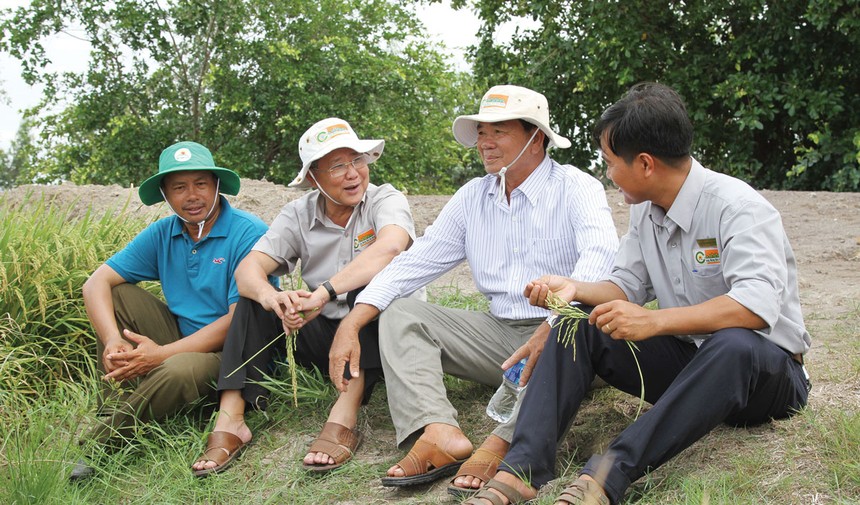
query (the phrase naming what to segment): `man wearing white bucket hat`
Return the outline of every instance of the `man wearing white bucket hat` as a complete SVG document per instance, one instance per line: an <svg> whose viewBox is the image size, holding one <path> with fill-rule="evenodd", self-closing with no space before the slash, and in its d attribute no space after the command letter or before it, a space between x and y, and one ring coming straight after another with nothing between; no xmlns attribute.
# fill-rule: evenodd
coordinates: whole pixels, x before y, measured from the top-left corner
<svg viewBox="0 0 860 505"><path fill-rule="evenodd" d="M594 178L569 165L560 165L547 154L548 147L568 148L570 141L551 130L547 100L542 94L518 86L494 86L482 97L479 114L459 117L453 123L453 135L465 147L476 146L488 175L472 180L459 189L415 245L385 268L358 297L354 310L341 323L331 352L330 377L340 389L349 381L341 379L347 362L355 380L354 356L363 354L356 335L380 313L380 341L390 408L398 444L419 436L407 457L389 469L382 483L387 486L405 486L426 483L454 473L472 453L473 445L456 423L457 412L447 399L442 379L444 373L498 387L502 370L527 357L523 381L527 380L549 331L548 310L531 306L522 295L522 287L537 273L577 274L595 281L609 271L618 242L603 186ZM468 261L476 288L490 300L490 313L448 309L401 297L439 277L464 260ZM516 416L500 425L465 465L448 490L454 494L468 493L490 478L507 450Z"/></svg>
<svg viewBox="0 0 860 505"><path fill-rule="evenodd" d="M317 189L285 205L235 274L241 297L226 341L218 388L221 393L220 410L213 433L209 435L206 452L192 465L193 474L203 476L225 470L253 437L243 417L246 407L266 409L268 391L260 385L278 347L284 348L280 333L298 330L294 360L302 366L326 369L329 347L341 319L348 313L353 297L386 265L413 242L416 233L406 197L387 183L379 187L369 183L369 165L381 157L384 140L362 140L343 119L329 118L310 126L297 143L303 167L290 186ZM313 472L326 472L339 467L351 458L361 441L361 435L355 428L360 405L367 400L382 374L375 323L363 330L360 338L367 351L353 363L362 373L360 379L337 399L321 432L304 459L304 468ZM286 275L300 262L302 279L312 290L279 291L266 282L267 275ZM267 345L277 339L277 346Z"/></svg>
<svg viewBox="0 0 860 505"><path fill-rule="evenodd" d="M234 271L266 229L265 223L251 214L232 208L222 194L237 195L241 180L232 170L215 166L211 152L197 142L178 142L163 150L159 159L159 172L140 184L139 197L144 204L151 205L164 201L176 213L150 225L96 270L83 286L83 296L89 318L97 335L99 362L108 383L123 384L123 389L112 387L100 410L104 416L83 439L94 443L114 445L132 433L136 423L163 418L212 391L211 384L218 374L221 350L239 294L234 279ZM159 279L166 304L135 284ZM92 476L93 470L85 461L79 461L69 478L77 480Z"/></svg>

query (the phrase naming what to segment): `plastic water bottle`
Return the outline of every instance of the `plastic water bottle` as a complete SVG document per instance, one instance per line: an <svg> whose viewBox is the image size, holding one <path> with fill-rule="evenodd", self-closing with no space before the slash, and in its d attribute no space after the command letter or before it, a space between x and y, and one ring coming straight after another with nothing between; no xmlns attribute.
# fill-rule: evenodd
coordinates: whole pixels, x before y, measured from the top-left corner
<svg viewBox="0 0 860 505"><path fill-rule="evenodd" d="M512 417L515 405L521 391L525 389L525 386L519 387L520 377L527 359L523 359L503 372L503 379L502 383L492 397L485 411L489 417L500 423L505 423Z"/></svg>

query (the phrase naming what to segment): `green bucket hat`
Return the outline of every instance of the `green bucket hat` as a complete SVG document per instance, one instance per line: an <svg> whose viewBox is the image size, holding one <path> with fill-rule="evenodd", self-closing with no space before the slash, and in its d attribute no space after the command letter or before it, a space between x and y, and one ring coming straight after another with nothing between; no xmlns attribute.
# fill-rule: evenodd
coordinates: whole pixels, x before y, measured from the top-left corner
<svg viewBox="0 0 860 505"><path fill-rule="evenodd" d="M144 205L151 205L164 200L163 196L160 190L161 180L168 174L175 172L205 170L211 171L220 179L219 192L231 195L237 195L240 188L240 179L236 173L228 169L215 166L211 153L206 147L195 142L185 141L174 144L163 150L159 159L159 172L146 180L139 186L139 196Z"/></svg>

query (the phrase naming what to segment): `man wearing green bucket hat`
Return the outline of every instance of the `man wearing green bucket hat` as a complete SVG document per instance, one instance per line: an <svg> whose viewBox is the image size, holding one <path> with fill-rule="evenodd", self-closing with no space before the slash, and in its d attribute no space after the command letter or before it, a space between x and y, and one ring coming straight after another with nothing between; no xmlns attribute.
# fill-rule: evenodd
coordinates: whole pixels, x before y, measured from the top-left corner
<svg viewBox="0 0 860 505"><path fill-rule="evenodd" d="M99 364L107 385L101 399L100 418L84 437L82 442L115 446L131 434L135 424L165 417L213 391L212 384L218 374L223 343L239 296L234 277L234 270L267 229L265 223L254 215L232 208L223 194L237 195L240 187L239 177L233 171L216 166L209 150L196 142L179 142L165 149L159 159L159 172L140 184L139 197L146 206L165 201L175 215L161 219L150 225L96 270L83 286L83 294L88 316L96 333ZM154 280L160 281L166 304L135 284ZM94 469L81 459L72 471L71 480L78 480L92 475Z"/></svg>

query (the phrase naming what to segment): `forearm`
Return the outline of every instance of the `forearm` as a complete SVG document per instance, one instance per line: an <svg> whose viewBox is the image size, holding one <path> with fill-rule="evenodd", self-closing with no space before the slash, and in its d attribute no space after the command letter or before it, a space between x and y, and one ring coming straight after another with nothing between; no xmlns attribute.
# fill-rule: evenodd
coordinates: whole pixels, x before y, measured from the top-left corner
<svg viewBox="0 0 860 505"><path fill-rule="evenodd" d="M572 281L576 288L574 300L579 302L585 305L596 306L610 301L617 300L627 301L627 297L623 290L615 284L609 281L589 282L576 281Z"/></svg>
<svg viewBox="0 0 860 505"><path fill-rule="evenodd" d="M165 358L171 356L181 353L188 352L199 352L204 353L221 351L231 322L235 306L235 304L231 304L228 313L221 317L194 333L169 344L162 346Z"/></svg>
<svg viewBox="0 0 860 505"><path fill-rule="evenodd" d="M112 275L118 277L109 267L103 265L83 284L82 293L87 315L97 336L103 344L123 338L117 325L112 295Z"/></svg>
<svg viewBox="0 0 860 505"><path fill-rule="evenodd" d="M237 267L234 274L238 291L241 296L251 299L259 303L268 296L277 291L275 287L269 282L268 275L274 270L277 265L273 260L264 254L253 250Z"/></svg>
<svg viewBox="0 0 860 505"><path fill-rule="evenodd" d="M403 251L408 243L409 238L406 232L401 232L405 240L395 241L385 241L379 240L357 256L341 270L328 280L339 295L367 285L373 278L377 274L391 262L393 258Z"/></svg>
<svg viewBox="0 0 860 505"><path fill-rule="evenodd" d="M366 326L378 316L380 312L375 306L358 302L348 314L340 323L338 333L342 330L348 331L357 336L358 332Z"/></svg>
<svg viewBox="0 0 860 505"><path fill-rule="evenodd" d="M693 306L661 309L653 311L658 335L696 335L709 334L725 328L744 328L754 330L765 328L767 324L764 320L730 297L723 295Z"/></svg>

